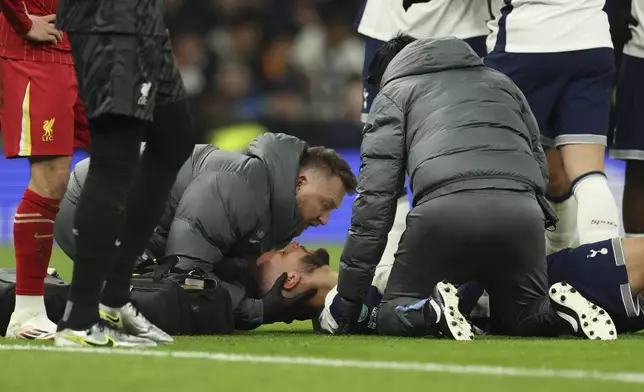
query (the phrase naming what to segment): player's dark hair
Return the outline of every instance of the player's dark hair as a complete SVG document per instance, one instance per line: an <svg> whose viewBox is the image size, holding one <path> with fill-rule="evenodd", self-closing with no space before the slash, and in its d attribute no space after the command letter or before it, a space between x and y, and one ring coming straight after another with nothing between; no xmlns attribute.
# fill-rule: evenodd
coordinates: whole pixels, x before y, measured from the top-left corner
<svg viewBox="0 0 644 392"><path fill-rule="evenodd" d="M415 41L416 39L406 34L400 33L398 35L385 43L377 50L369 66L368 71L367 82L373 86L379 88L383 76L389 64L397 54L405 48L409 44Z"/></svg>
<svg viewBox="0 0 644 392"><path fill-rule="evenodd" d="M308 273L312 272L317 269L321 268L325 266L329 266L330 257L327 251L322 248L316 250L303 256L301 260L304 272Z"/></svg>
<svg viewBox="0 0 644 392"><path fill-rule="evenodd" d="M348 163L333 149L322 147L308 147L304 153L300 165L300 169L314 168L328 172L332 176L338 176L341 180L346 190L347 194L352 195L356 192L357 180Z"/></svg>

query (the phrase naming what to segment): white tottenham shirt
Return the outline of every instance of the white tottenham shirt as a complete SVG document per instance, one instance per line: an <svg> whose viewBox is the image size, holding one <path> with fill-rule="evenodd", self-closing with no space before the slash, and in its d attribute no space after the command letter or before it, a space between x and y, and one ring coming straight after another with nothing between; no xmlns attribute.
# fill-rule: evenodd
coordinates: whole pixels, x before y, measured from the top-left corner
<svg viewBox="0 0 644 392"><path fill-rule="evenodd" d="M490 33L486 23L490 18L490 14L486 0L433 0L427 3L414 4L405 12L402 5L402 0L365 0L366 2L363 14L358 24L358 32L365 36L382 41L387 41L400 33L404 33L416 38L425 38L454 36L461 39L466 39L481 36L486 36Z"/></svg>
<svg viewBox="0 0 644 392"><path fill-rule="evenodd" d="M606 0L492 0L495 4L493 11L495 18L488 23L491 33L488 37L487 42L488 52L494 50L515 53L547 53L573 51L605 47L612 48L608 16L603 10Z"/></svg>
<svg viewBox="0 0 644 392"><path fill-rule="evenodd" d="M632 6L631 13L639 23L638 27L631 26L632 38L624 47L623 53L633 57L644 58L644 0L632 0Z"/></svg>

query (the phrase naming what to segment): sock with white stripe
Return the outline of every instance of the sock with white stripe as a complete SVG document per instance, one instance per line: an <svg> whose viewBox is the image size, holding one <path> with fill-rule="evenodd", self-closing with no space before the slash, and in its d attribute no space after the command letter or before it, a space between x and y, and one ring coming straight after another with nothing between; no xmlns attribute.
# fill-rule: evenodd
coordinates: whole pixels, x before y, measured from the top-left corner
<svg viewBox="0 0 644 392"><path fill-rule="evenodd" d="M551 207L556 214L559 220L554 231L546 231L546 252L548 255L569 247L571 246L575 234L575 230L577 226L577 200L568 193L565 197L557 198L548 196L547 199Z"/></svg>
<svg viewBox="0 0 644 392"><path fill-rule="evenodd" d="M578 204L577 223L580 244L585 244L595 242L612 238L619 237L619 214L615 199L609 187L605 174L601 172L590 172L575 179L572 183L573 192Z"/></svg>

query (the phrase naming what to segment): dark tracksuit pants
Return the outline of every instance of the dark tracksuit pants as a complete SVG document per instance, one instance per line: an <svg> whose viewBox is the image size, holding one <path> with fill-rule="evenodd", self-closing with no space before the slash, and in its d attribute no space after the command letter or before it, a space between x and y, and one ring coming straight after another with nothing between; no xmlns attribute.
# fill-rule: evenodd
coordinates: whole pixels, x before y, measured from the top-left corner
<svg viewBox="0 0 644 392"><path fill-rule="evenodd" d="M544 217L533 193L490 189L458 192L431 199L414 207L407 217L407 227L402 237L378 316L378 329L380 334L406 336L421 336L427 334L428 320L435 320L432 307L424 304L438 282L447 280L456 285L475 279L480 280L489 294L492 321L494 330L506 335L525 336L551 336L570 333L570 328L554 311L547 293L548 287L544 237Z"/></svg>

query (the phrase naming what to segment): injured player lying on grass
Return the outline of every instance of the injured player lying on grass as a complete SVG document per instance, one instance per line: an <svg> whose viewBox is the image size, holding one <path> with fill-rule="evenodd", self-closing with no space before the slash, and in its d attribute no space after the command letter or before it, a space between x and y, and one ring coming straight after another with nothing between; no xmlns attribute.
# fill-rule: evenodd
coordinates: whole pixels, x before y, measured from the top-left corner
<svg viewBox="0 0 644 392"><path fill-rule="evenodd" d="M212 317L194 317L191 312L185 313L176 309L175 303L162 296L139 290L132 290L132 300L143 315L164 328L171 325L187 326L180 331L168 329L170 334L211 334L205 331L220 331L215 333L230 333L222 331L229 320L234 319L234 328L238 330L250 330L262 325L270 324L277 321L262 319L261 315L248 313L247 301L262 302L263 307L272 306L266 302L270 292L280 291L280 296L287 298L295 298L311 290L317 290L316 295L308 299L307 303L296 312L288 309L281 321L308 320L316 317L324 305L326 295L337 283L337 273L329 267L329 254L323 249L309 250L294 241L284 248L268 251L255 258L241 259L223 259L218 265L217 275L210 272L202 277L215 280L228 292L230 307L210 307L211 311L204 310L207 305L203 302L194 303ZM13 305L12 301L6 301L2 294L13 290L7 289L7 284L15 283L15 269L0 269L0 333L7 326ZM55 291L46 291L45 300L48 315L55 323L60 320L64 308L58 305L57 295L64 294L61 290L65 290L64 282L58 280L63 287L58 286ZM147 273L146 260L140 259L136 271L139 275ZM188 271L175 269L174 273L182 273L199 279L198 269ZM217 325L204 325L204 323L214 323ZM177 320L169 320L172 316ZM155 272L153 267L149 272Z"/></svg>
<svg viewBox="0 0 644 392"><path fill-rule="evenodd" d="M640 303L644 304L644 238L617 238L561 250L547 257L549 285L553 285L558 282L568 282L559 286L560 292L550 292L551 297L565 295L573 298L577 289L584 297L598 306L597 313L602 315L604 309L612 319L618 333L629 333L644 330L644 311L640 307ZM359 323L353 326L352 334L378 334L378 310L392 266L391 259L377 267L374 279L365 301ZM476 326L487 333L495 334L494 320L490 319L490 308L483 287L477 282L470 282L458 287L459 295L451 298L460 297L458 310L471 318ZM328 333L334 333L337 327L334 315L337 292L334 288L326 297L324 309L319 319L321 329ZM417 323L409 325L408 336L441 336L436 323ZM435 298L422 299L418 303L416 320L422 320L427 306L442 307L435 299L440 298L437 294ZM595 315L582 316L580 323L593 323ZM409 309L400 309L400 316L409 319Z"/></svg>
<svg viewBox="0 0 644 392"><path fill-rule="evenodd" d="M329 253L324 249L310 250L296 242L292 242L285 247L265 252L257 257L237 258L226 257L220 261L213 272L206 273L196 265L189 269L173 268L170 272L193 276L197 278L214 279L227 291L230 298L232 314L220 314L215 321L233 319L235 330L252 330L260 326L280 322L290 323L295 320L314 320L323 308L327 294L337 285L338 274L329 267ZM292 309L284 308L271 310L272 318L263 317L261 311L267 312L268 308L276 308L272 302L299 298L312 290L315 294ZM145 312L159 307L149 304L140 308L141 312L148 317ZM137 272L146 273L141 263L137 268ZM197 330L208 330L207 326L200 326ZM165 325L164 320L158 320L158 325ZM154 272L154 263L152 268L146 272ZM133 301L138 300L133 293Z"/></svg>

